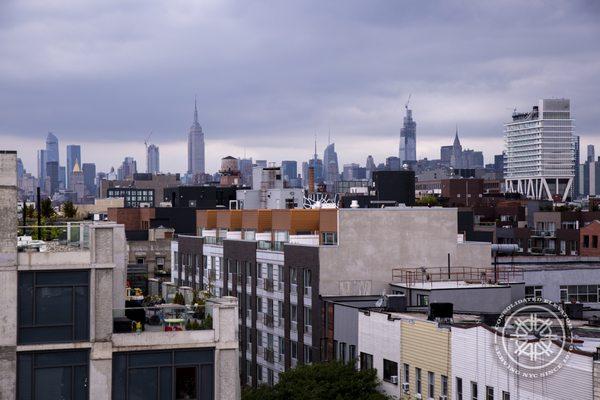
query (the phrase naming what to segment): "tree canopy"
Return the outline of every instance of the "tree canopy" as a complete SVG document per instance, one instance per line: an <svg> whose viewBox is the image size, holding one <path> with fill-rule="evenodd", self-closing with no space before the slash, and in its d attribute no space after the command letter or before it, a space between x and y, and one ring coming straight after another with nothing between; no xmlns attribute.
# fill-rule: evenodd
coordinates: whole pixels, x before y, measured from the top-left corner
<svg viewBox="0 0 600 400"><path fill-rule="evenodd" d="M65 218L73 218L76 216L77 212L77 207L75 207L71 201L66 201L62 206L62 210Z"/></svg>
<svg viewBox="0 0 600 400"><path fill-rule="evenodd" d="M272 387L266 386L261 386L256 389L245 389L242 395L242 400L369 400L381 400L388 399L387 396L377 391L379 384L375 370L358 371L353 364L346 364L335 361L333 362L302 365L281 374L278 383Z"/></svg>

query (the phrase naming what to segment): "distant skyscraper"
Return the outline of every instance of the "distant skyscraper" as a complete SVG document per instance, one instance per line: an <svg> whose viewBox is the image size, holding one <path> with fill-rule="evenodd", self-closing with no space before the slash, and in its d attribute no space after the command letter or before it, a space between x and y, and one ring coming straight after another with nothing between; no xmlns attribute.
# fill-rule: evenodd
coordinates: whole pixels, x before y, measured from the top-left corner
<svg viewBox="0 0 600 400"><path fill-rule="evenodd" d="M441 146L440 151L440 159L441 163L447 166L450 166L452 158L453 149L453 145L448 145L444 146Z"/></svg>
<svg viewBox="0 0 600 400"><path fill-rule="evenodd" d="M133 157L125 157L124 161L118 169L117 174L117 180L129 180L133 179L133 174L137 173L137 164Z"/></svg>
<svg viewBox="0 0 600 400"><path fill-rule="evenodd" d="M386 158L386 169L390 171L400 171L402 168L402 164L399 158L394 156L391 156Z"/></svg>
<svg viewBox="0 0 600 400"><path fill-rule="evenodd" d="M455 138L452 147L452 151L451 155L450 166L456 169L463 169L463 155L462 146L459 139L458 132L458 128L456 128Z"/></svg>
<svg viewBox="0 0 600 400"><path fill-rule="evenodd" d="M198 120L197 105L195 101L194 114L194 121L189 131L188 138L188 174L192 175L192 176L205 173L205 141L204 134Z"/></svg>
<svg viewBox="0 0 600 400"><path fill-rule="evenodd" d="M59 190L63 190L66 189L66 167L64 166L60 166L59 164Z"/></svg>
<svg viewBox="0 0 600 400"><path fill-rule="evenodd" d="M297 161L293 160L285 160L281 162L281 168L284 180L288 185L288 187L296 187L300 186L297 177L298 174L297 169Z"/></svg>
<svg viewBox="0 0 600 400"><path fill-rule="evenodd" d="M22 160L19 158L17 158L17 175L18 187L20 188L22 187L21 183L25 172L24 166Z"/></svg>
<svg viewBox="0 0 600 400"><path fill-rule="evenodd" d="M49 132L46 139L46 162L55 161L60 163L59 156L59 142L57 137L51 132Z"/></svg>
<svg viewBox="0 0 600 400"><path fill-rule="evenodd" d="M71 177L72 179L71 181L72 189L76 194L77 202L81 201L85 194L85 184L83 171L82 171L78 160L76 158Z"/></svg>
<svg viewBox="0 0 600 400"><path fill-rule="evenodd" d="M159 157L159 147L151 143L147 148L147 173L155 174L160 172Z"/></svg>
<svg viewBox="0 0 600 400"><path fill-rule="evenodd" d="M531 198L553 200L557 197L564 202L571 193L573 184L575 165L575 154L573 142L573 130L569 99L543 99L528 112L521 113L513 112L512 121L505 124L506 159L505 164L505 182L508 192L516 192Z"/></svg>
<svg viewBox="0 0 600 400"><path fill-rule="evenodd" d="M494 171L497 173L503 173L504 167L504 153L503 154L495 155L494 156Z"/></svg>
<svg viewBox="0 0 600 400"><path fill-rule="evenodd" d="M323 160L324 176L324 181L329 184L333 184L335 181L339 180L339 173L338 158L337 153L335 150L335 143L331 143L325 148Z"/></svg>
<svg viewBox="0 0 600 400"><path fill-rule="evenodd" d="M37 176L38 178L39 184L43 189L44 187L44 183L46 175L46 163L47 161L46 150L38 150L37 161Z"/></svg>
<svg viewBox="0 0 600 400"><path fill-rule="evenodd" d="M267 160L256 160L255 163L256 166L259 166L265 168L267 167Z"/></svg>
<svg viewBox="0 0 600 400"><path fill-rule="evenodd" d="M66 167L67 179L67 183L66 187L71 190L73 190L71 179L76 160L81 166L82 159L81 158L81 149L80 145L67 145L66 149L67 155L67 163Z"/></svg>
<svg viewBox="0 0 600 400"><path fill-rule="evenodd" d="M93 163L85 163L82 165L82 169L84 180L85 195L90 196L97 197L97 192L95 180L96 174L96 165Z"/></svg>
<svg viewBox="0 0 600 400"><path fill-rule="evenodd" d="M405 163L415 162L417 160L416 155L416 122L412 118L412 110L408 108L408 102L405 107L406 111L406 114L403 121L403 126L401 129L400 136L399 157L401 165Z"/></svg>
<svg viewBox="0 0 600 400"><path fill-rule="evenodd" d="M574 160L574 178L572 188L572 198L575 199L580 196L580 183L579 179L580 175L580 139L578 135L573 135Z"/></svg>
<svg viewBox="0 0 600 400"><path fill-rule="evenodd" d="M366 172L366 176L369 181L372 177L372 174L375 170L376 172L376 166L373 159L372 155L370 155L367 157L366 164L366 168L365 166Z"/></svg>
<svg viewBox="0 0 600 400"><path fill-rule="evenodd" d="M594 145L590 144L588 145L587 146L587 161L595 161L595 149Z"/></svg>
<svg viewBox="0 0 600 400"><path fill-rule="evenodd" d="M46 161L46 175L49 179L46 180L48 185L49 185L46 189L46 193L50 196L59 191L59 168L58 161Z"/></svg>
<svg viewBox="0 0 600 400"><path fill-rule="evenodd" d="M253 162L252 158L241 158L238 163L243 185L246 186L252 186L252 174Z"/></svg>

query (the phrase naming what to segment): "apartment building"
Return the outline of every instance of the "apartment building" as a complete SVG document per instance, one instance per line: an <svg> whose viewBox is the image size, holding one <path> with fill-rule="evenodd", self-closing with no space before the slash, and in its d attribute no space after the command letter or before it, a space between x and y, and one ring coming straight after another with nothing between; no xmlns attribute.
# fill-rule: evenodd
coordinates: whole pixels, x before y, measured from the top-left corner
<svg viewBox="0 0 600 400"><path fill-rule="evenodd" d="M331 349L332 341L324 341L324 308L321 296L374 295L387 290L393 269L399 266L415 267L424 265L445 266L449 259L452 266L490 266L491 256L490 243L465 242L457 236L457 210L445 208L404 208L379 209L249 210L197 210L197 236L179 236L172 246L172 282L178 286L188 286L194 289L208 288L217 296L229 295L238 297L240 305L240 344L242 381L251 384L278 382L279 373L299 364L322 360Z"/></svg>
<svg viewBox="0 0 600 400"><path fill-rule="evenodd" d="M209 302L204 315L211 315L212 323L202 330L166 329L166 321L157 320L154 325L145 317L135 318L151 310L142 307L126 308L126 243L123 225L111 223L85 223L51 227L50 232L60 238L43 242L17 233L40 232L48 227L17 227L16 205L17 201L16 152L2 151L0 156L0 298L3 305L0 312L0 399L128 399L151 398L240 399L237 342L237 299L226 297ZM68 235L59 234L68 228Z"/></svg>

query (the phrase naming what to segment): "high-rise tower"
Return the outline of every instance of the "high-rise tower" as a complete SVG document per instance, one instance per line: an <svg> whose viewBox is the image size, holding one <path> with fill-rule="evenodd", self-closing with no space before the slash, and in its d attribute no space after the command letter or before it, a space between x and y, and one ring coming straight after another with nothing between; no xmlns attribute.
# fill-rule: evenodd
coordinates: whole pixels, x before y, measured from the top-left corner
<svg viewBox="0 0 600 400"><path fill-rule="evenodd" d="M67 183L66 187L71 190L73 190L72 178L73 174L73 170L75 166L76 161L81 164L81 149L80 145L67 145L66 150L67 154L67 158L66 173Z"/></svg>
<svg viewBox="0 0 600 400"><path fill-rule="evenodd" d="M405 108L406 113L403 122L403 126L400 132L400 136L399 157L401 164L416 162L416 123L412 117L412 110L408 108L409 102L407 101Z"/></svg>
<svg viewBox="0 0 600 400"><path fill-rule="evenodd" d="M194 117L194 121L189 131L188 138L188 174L192 175L205 174L205 147L204 134L198 120L198 114L196 101L195 100Z"/></svg>
<svg viewBox="0 0 600 400"><path fill-rule="evenodd" d="M147 148L147 173L155 174L160 172L159 153L159 147L151 143Z"/></svg>
<svg viewBox="0 0 600 400"><path fill-rule="evenodd" d="M54 161L59 162L59 142L57 137L51 132L49 132L46 139L46 162L50 162Z"/></svg>
<svg viewBox="0 0 600 400"><path fill-rule="evenodd" d="M572 191L575 172L575 152L573 136L573 121L571 116L569 99L543 99L529 112L520 113L514 112L511 121L505 124L505 139L506 147L505 170L505 182L507 191L519 193L530 198L566 201Z"/></svg>

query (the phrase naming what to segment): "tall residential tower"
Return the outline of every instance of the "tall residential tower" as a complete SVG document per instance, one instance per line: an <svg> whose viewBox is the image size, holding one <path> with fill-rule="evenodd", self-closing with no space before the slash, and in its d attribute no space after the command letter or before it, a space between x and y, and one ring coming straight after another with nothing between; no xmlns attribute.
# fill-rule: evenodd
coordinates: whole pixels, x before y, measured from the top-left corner
<svg viewBox="0 0 600 400"><path fill-rule="evenodd" d="M151 143L147 148L147 173L155 174L160 172L159 156L159 147Z"/></svg>
<svg viewBox="0 0 600 400"><path fill-rule="evenodd" d="M569 99L542 99L530 112L522 113L513 112L512 121L505 124L505 143L506 147L505 170L505 180L507 191L520 193L530 198L566 201L572 192L575 169L575 153L573 135L573 121L571 117Z"/></svg>
<svg viewBox="0 0 600 400"><path fill-rule="evenodd" d="M198 120L197 105L195 101L194 117L194 121L189 131L188 138L188 174L193 176L194 175L205 174L205 147L204 134Z"/></svg>

